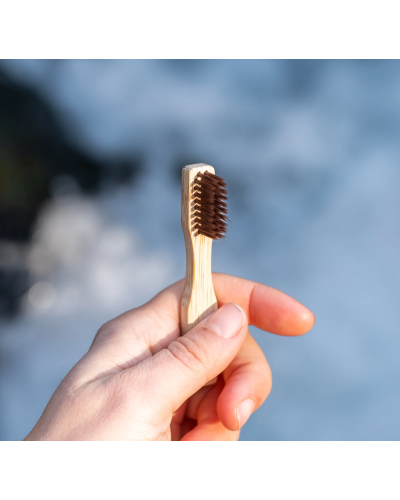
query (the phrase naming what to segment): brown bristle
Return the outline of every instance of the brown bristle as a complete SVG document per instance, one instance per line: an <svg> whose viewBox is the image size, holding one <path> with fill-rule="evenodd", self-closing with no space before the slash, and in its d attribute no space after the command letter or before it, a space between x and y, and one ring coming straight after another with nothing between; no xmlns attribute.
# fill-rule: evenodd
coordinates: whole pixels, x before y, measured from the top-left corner
<svg viewBox="0 0 400 500"><path fill-rule="evenodd" d="M227 195L226 184L221 177L207 171L197 175L194 181L193 205L192 220L193 228L197 230L197 234L201 234L213 239L219 239L224 238L226 233L228 220L227 215Z"/></svg>

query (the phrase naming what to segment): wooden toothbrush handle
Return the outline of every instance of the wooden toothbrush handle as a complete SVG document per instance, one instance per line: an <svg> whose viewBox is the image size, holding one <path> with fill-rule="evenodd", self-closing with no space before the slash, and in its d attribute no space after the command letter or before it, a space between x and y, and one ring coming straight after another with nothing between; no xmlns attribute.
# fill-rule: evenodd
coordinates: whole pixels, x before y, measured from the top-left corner
<svg viewBox="0 0 400 500"><path fill-rule="evenodd" d="M185 285L181 305L181 335L185 334L197 324L210 314L218 309L218 305L213 286L211 268L212 239L202 235L196 235L197 231L193 229L192 219L193 215L193 188L194 180L198 173L207 171L214 173L214 168L208 165L202 164L197 164L185 167L182 172L182 198L181 202L182 226L185 241L186 253L186 272ZM215 383L216 379L214 379L207 384Z"/></svg>
<svg viewBox="0 0 400 500"><path fill-rule="evenodd" d="M218 306L213 286L211 268L211 252L212 240L202 235L196 237L193 247L186 248L187 252L187 263L185 285L181 306L181 335L185 334L201 321L213 312L217 310Z"/></svg>

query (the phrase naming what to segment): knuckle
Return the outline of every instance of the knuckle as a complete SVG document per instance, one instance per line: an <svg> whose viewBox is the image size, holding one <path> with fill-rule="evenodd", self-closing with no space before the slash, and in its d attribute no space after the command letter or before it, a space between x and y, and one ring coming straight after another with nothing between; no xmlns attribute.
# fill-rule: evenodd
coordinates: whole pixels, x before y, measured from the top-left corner
<svg viewBox="0 0 400 500"><path fill-rule="evenodd" d="M117 326L118 322L117 323L117 319L112 319L103 324L100 328L97 335L102 336L106 336L113 332Z"/></svg>
<svg viewBox="0 0 400 500"><path fill-rule="evenodd" d="M110 324L111 322L109 321L101 326L97 332L93 340L91 347L96 343L107 335L110 329Z"/></svg>
<svg viewBox="0 0 400 500"><path fill-rule="evenodd" d="M113 319L108 321L101 326L97 332L91 345L91 349L94 346L108 338L118 327L118 321L115 319Z"/></svg>
<svg viewBox="0 0 400 500"><path fill-rule="evenodd" d="M183 336L169 344L167 349L176 360L187 369L196 372L202 372L208 369L210 365L206 350L202 344L194 339Z"/></svg>

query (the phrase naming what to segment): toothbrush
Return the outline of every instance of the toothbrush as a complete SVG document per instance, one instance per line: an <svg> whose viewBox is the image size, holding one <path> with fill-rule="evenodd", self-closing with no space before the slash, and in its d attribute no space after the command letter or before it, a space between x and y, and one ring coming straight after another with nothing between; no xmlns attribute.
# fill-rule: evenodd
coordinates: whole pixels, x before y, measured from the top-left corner
<svg viewBox="0 0 400 500"><path fill-rule="evenodd" d="M226 185L222 178L215 175L215 171L212 166L201 163L184 167L182 171L181 200L181 218L186 250L186 273L184 290L181 305L181 335L185 334L206 317L218 309L218 305L213 286L211 268L211 261L212 243L214 239L220 239L224 237L227 229L227 194ZM208 385L216 382L216 378L206 384Z"/></svg>

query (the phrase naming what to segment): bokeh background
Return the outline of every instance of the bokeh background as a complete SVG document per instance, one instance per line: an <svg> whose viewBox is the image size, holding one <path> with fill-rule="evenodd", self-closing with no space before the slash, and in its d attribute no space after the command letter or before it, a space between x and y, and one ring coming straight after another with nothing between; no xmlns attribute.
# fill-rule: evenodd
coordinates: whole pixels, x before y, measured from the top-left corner
<svg viewBox="0 0 400 500"><path fill-rule="evenodd" d="M400 62L380 61L1 61L0 66L0 440L23 439L37 420L54 390L75 362L86 352L98 328L107 320L151 298L157 291L185 275L185 250L180 224L180 172L186 164L201 162L212 164L229 185L230 224L227 237L213 246L213 269L265 283L294 296L316 313L316 326L301 338L283 338L251 328L272 366L274 385L270 397L243 428L241 440L396 440L400 438L400 303Z"/></svg>

